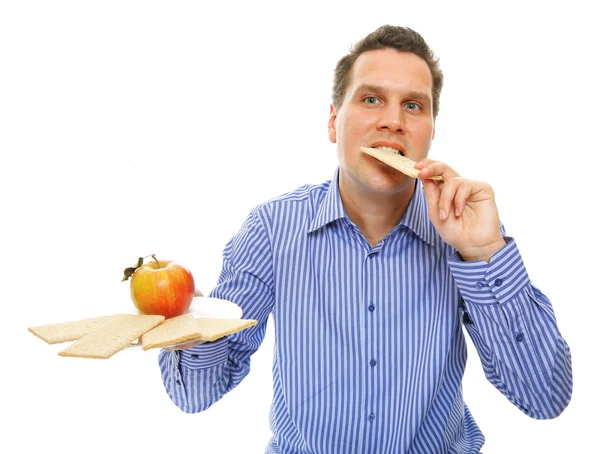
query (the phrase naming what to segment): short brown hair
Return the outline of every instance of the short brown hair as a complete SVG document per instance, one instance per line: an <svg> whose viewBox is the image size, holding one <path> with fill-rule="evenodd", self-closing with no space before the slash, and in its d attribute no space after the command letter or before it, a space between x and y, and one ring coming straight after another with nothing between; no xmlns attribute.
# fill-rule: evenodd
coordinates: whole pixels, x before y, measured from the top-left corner
<svg viewBox="0 0 600 454"><path fill-rule="evenodd" d="M335 68L332 98L335 108L339 108L342 104L349 81L350 73L354 63L359 56L366 51L389 48L404 52L410 52L422 58L427 64L431 72L433 83L432 93L433 111L433 117L436 118L439 111L439 99L443 84L443 74L440 68L438 59L419 33L409 28L389 25L384 25L368 35L352 47L349 54L340 59Z"/></svg>

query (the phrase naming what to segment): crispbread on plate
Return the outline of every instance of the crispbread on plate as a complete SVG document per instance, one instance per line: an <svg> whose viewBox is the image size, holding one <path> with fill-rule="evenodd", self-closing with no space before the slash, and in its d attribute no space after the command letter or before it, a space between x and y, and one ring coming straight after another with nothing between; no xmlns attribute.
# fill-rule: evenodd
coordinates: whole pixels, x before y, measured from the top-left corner
<svg viewBox="0 0 600 454"><path fill-rule="evenodd" d="M413 178L418 178L419 171L413 167L417 163L406 157L396 153L393 148L376 148L360 147L361 151L379 160L401 172ZM438 180L442 180L442 176L435 176L430 179Z"/></svg>
<svg viewBox="0 0 600 454"><path fill-rule="evenodd" d="M33 334L49 344L53 344L77 340L89 333L98 328L104 323L115 317L115 315L104 316L89 318L73 321L65 322L29 327L28 330Z"/></svg>
<svg viewBox="0 0 600 454"><path fill-rule="evenodd" d="M201 334L200 338L197 340L210 341L214 341L220 339L220 338L240 331L255 325L259 322L251 319L228 319L206 318L197 318L196 322Z"/></svg>
<svg viewBox="0 0 600 454"><path fill-rule="evenodd" d="M64 350L58 353L61 356L107 359L119 351L125 348L132 342L164 321L165 317L160 315L124 314L120 314L102 325L97 329L79 339Z"/></svg>
<svg viewBox="0 0 600 454"><path fill-rule="evenodd" d="M154 328L142 335L142 345L144 350L163 347L188 341L199 337L201 333L194 317L191 313L187 313L180 316L175 317L166 320Z"/></svg>
<svg viewBox="0 0 600 454"><path fill-rule="evenodd" d="M226 336L243 330L257 324L257 320L247 319L229 319L203 318L192 318L197 334L191 337L192 330L188 323L188 319L185 320L185 328L183 323L178 323L169 329L170 335L161 335L162 327L170 321L168 320L142 336L143 349L146 350L151 348L164 347L178 347L188 344L198 342L208 342L215 341ZM155 331L159 335L154 335Z"/></svg>

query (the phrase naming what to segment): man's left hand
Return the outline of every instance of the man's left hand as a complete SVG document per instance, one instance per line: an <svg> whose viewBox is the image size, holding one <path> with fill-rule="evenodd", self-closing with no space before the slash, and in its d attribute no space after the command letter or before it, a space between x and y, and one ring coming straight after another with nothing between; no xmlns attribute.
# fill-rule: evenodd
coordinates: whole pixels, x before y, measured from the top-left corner
<svg viewBox="0 0 600 454"><path fill-rule="evenodd" d="M499 216L492 188L488 183L463 178L454 170L444 163L427 159L418 162L414 167L420 170L419 177L422 181L428 205L428 214L434 226L444 241L457 250L465 261L483 260L489 262L493 254L503 247L505 243L500 228ZM443 180L431 180L432 176L442 176Z"/></svg>

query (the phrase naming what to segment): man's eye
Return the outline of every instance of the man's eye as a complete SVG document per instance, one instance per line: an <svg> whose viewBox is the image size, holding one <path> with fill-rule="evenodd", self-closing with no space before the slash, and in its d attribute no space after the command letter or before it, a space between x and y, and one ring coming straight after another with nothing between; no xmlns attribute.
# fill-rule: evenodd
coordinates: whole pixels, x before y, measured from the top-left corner
<svg viewBox="0 0 600 454"><path fill-rule="evenodd" d="M421 109L420 105L414 102L409 102L404 105L410 110L417 110Z"/></svg>
<svg viewBox="0 0 600 454"><path fill-rule="evenodd" d="M367 104L376 104L380 103L380 99L374 96L370 96L365 98L364 99L363 101Z"/></svg>

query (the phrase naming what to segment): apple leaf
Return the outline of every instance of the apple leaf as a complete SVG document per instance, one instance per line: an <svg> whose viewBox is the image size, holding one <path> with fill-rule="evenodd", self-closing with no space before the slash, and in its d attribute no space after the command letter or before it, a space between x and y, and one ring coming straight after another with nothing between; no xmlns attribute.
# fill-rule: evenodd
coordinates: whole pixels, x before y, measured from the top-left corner
<svg viewBox="0 0 600 454"><path fill-rule="evenodd" d="M143 263L143 261L145 257L139 257L138 261L137 266L131 267L126 268L124 271L124 276L121 282L128 280Z"/></svg>

